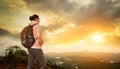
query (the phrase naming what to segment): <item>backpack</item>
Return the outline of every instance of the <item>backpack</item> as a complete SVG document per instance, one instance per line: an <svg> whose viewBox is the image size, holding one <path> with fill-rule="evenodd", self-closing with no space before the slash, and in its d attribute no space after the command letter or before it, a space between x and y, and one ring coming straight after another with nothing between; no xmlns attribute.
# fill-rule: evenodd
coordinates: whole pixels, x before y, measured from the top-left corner
<svg viewBox="0 0 120 69"><path fill-rule="evenodd" d="M21 42L22 45L26 48L31 48L35 42L33 31L33 26L37 24L32 24L34 25L29 25L25 27L22 31L20 36Z"/></svg>

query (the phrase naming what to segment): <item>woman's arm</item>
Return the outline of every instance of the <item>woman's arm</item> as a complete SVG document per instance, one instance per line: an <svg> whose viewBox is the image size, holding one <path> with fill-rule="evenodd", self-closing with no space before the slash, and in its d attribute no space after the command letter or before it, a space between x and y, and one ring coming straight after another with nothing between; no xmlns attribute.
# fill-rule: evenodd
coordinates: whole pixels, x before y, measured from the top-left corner
<svg viewBox="0 0 120 69"><path fill-rule="evenodd" d="M39 40L40 45L43 45L42 34L41 36L40 27L39 25L35 25L33 28L34 38L37 40Z"/></svg>

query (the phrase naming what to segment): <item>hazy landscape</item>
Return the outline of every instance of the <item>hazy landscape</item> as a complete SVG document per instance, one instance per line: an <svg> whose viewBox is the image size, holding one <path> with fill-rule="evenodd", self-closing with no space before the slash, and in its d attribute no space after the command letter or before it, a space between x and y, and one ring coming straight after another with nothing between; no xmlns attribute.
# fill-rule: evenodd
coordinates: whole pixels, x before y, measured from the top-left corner
<svg viewBox="0 0 120 69"><path fill-rule="evenodd" d="M47 53L45 54L47 66L48 69L119 69L120 67L120 53L111 53L95 52L84 51L82 52L71 52L55 53ZM18 46L12 46L5 50L6 53L6 56L0 56L0 69L26 69L28 59L26 58L28 58L28 54L22 49ZM39 65L35 59L34 68L35 69L39 69Z"/></svg>
<svg viewBox="0 0 120 69"><path fill-rule="evenodd" d="M66 69L119 69L120 67L120 60L119 56L120 58L120 53L109 53L95 52L87 52L83 51L85 52L72 52L58 53L53 53L45 54L49 56L49 58L53 59L53 58L55 59L50 61L54 62L57 62L57 64L65 68Z"/></svg>

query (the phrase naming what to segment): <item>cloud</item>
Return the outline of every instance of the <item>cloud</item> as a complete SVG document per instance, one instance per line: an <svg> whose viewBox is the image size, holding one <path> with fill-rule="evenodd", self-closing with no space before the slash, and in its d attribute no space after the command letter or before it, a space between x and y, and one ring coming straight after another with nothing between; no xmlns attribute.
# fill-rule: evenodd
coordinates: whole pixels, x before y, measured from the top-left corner
<svg viewBox="0 0 120 69"><path fill-rule="evenodd" d="M6 37L13 39L17 40L16 39L18 40L20 37L20 33L13 34L7 30L0 28L0 37L3 37L1 38Z"/></svg>
<svg viewBox="0 0 120 69"><path fill-rule="evenodd" d="M96 4L95 9L96 7L95 11L97 11L99 15L104 15L104 17L109 17L113 19L119 18L120 16L119 12L120 10L120 1L118 0L95 0L95 6Z"/></svg>
<svg viewBox="0 0 120 69"><path fill-rule="evenodd" d="M21 46L20 41L18 37L19 34L13 34L7 30L0 28L0 39L1 37L0 41L1 39L0 43L0 47L1 51L0 50L0 55L4 55L4 52L6 48L10 46L17 45Z"/></svg>
<svg viewBox="0 0 120 69"><path fill-rule="evenodd" d="M4 29L0 28L0 36L4 36L7 35L11 36L12 34L8 31Z"/></svg>
<svg viewBox="0 0 120 69"><path fill-rule="evenodd" d="M76 1L64 0L51 0L53 1L45 0L35 0L37 1L31 0L25 0L23 1L27 4L27 8L28 7L30 11L41 12L45 14L47 17L47 15L49 16L48 12L52 13L54 14L50 16L53 17L57 15L59 15L59 17L62 17L66 19L64 20L70 20L75 21L76 24L80 24L84 22L81 21L85 20L84 21L87 19L93 19L91 18L98 19L102 19L112 21L116 20L115 19L120 17L119 10L120 12L119 8L120 10L120 1L118 0L93 0L93 2L88 5L86 3L84 6L82 2L86 2L81 0ZM88 1L90 0L86 0Z"/></svg>
<svg viewBox="0 0 120 69"><path fill-rule="evenodd" d="M30 12L38 13L46 19L50 19L45 24L47 25L42 25L41 28L44 34L46 35L48 31L52 33L56 33L59 29L63 30L67 28L68 28L69 24L75 24L75 27L72 29L68 29L64 32L64 36L63 33L59 33L59 35L58 34L52 37L57 37L59 38L55 40L59 40L61 38L66 38L66 36L73 40L74 36L77 36L77 38L75 39L79 40L80 36L90 35L89 34L100 30L109 32L113 31L114 27L114 20L115 20L120 17L119 11L120 7L120 1L118 0L90 0L93 2L89 3L91 1L89 0L85 0L89 2L85 2L84 0L21 0L19 5L16 4L20 1L16 1L13 3L9 1L5 3L9 3L4 6L10 7L6 9L14 9L15 12L16 7L17 8L21 8L21 10L27 8L27 11L32 11ZM17 20L15 22L14 19L7 21L12 23L8 23L12 25L13 25L14 22L14 28L18 29L15 26L18 25L19 24L16 24L19 20L21 21L23 20L24 22L22 23L24 23L27 18L24 16L28 16L21 13L18 14L14 14L14 15L13 19L17 15L19 16L15 19ZM16 37L18 38L20 34L19 34L20 32L15 33L17 34ZM8 13L9 15L7 16L12 16L13 14L14 13ZM20 22L19 25L22 25L21 27L26 24L21 24ZM23 5L25 7L19 7ZM103 29L104 26L107 29ZM16 12L20 12L21 11L17 11L16 9ZM73 35L68 35L70 34L75 34ZM46 36L44 37L48 37L50 36ZM10 12L12 11L7 11ZM60 34L60 37L57 36L59 36ZM65 39L68 40L70 39ZM62 21L61 19L62 17ZM20 17L22 18L19 18ZM62 42L62 39L61 40Z"/></svg>
<svg viewBox="0 0 120 69"><path fill-rule="evenodd" d="M120 1L118 0L0 0L0 13L1 17L0 26L0 39L5 41L0 41L0 49L7 49L4 47L7 47L11 45L20 45L20 31L27 25L28 19L29 16L35 13L43 17L43 22L44 22L44 18L46 23L44 23L41 26L42 32L45 39L45 44L51 45L50 44L50 43L54 45L58 44L71 43L78 42L85 39L87 40L90 35L96 32L102 32L101 34L112 32L113 32L115 27L114 22L116 19L120 18L120 13L119 15L120 9ZM114 36L114 38L107 37L110 43L116 45L114 44L119 45L119 42L120 38L117 38L120 36ZM42 17L41 19L41 24L42 22ZM33 13L28 13L28 12L32 12ZM76 44L75 44L76 46L78 45Z"/></svg>
<svg viewBox="0 0 120 69"><path fill-rule="evenodd" d="M80 36L84 36L88 34L88 35L97 31L108 32L112 32L114 28L114 24L116 19L120 17L119 11L120 7L120 1L118 0L90 0L93 2L89 3L91 1L89 0L85 0L89 2L86 2L82 0L50 0L23 0L26 4L27 8L28 6L29 11L33 11L37 13L40 13L40 15L44 15L46 17L48 16L53 21L48 21L48 25L47 26L43 26L41 27L44 31L48 31L54 33L60 29L62 28L63 30L67 28L68 27L64 27L65 25L69 25L69 23L72 23L76 25L77 26L73 29L72 30L70 29L64 32L64 33L63 37L61 32L59 35L62 35L59 37L58 38L58 42L60 38L66 38L66 36L72 39L76 36L78 37L74 39L76 39L79 40ZM58 20L62 18L64 19L62 20ZM103 29L104 26L107 29ZM53 38L58 36L56 35L57 36L53 36ZM75 34L73 35L68 35L70 34ZM68 40L69 42L69 39L65 39ZM59 21L58 22L58 23L55 22ZM45 37L47 37L46 35Z"/></svg>
<svg viewBox="0 0 120 69"><path fill-rule="evenodd" d="M57 13L68 12L68 13L73 11L74 9L74 4L73 6L74 3L68 1L70 0L51 0L53 1L47 0L35 0L37 1L31 0L24 0L28 7L30 9L37 12L42 12L40 11L44 12L47 11L51 11L55 13Z"/></svg>

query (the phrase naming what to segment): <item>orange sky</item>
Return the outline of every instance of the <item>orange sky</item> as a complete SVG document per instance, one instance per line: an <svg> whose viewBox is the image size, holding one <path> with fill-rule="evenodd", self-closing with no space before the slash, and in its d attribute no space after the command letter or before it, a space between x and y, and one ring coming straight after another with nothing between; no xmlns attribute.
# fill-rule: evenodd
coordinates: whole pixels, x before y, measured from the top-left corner
<svg viewBox="0 0 120 69"><path fill-rule="evenodd" d="M1 52L11 45L19 45L23 48L20 43L19 36L21 31L29 22L28 17L33 14L35 13L39 15L40 17L40 24L43 37L45 43L43 47L46 53L47 52L54 52L73 51L83 51L87 50L89 51L116 52L120 52L119 50L120 48L119 46L120 44L119 40L120 42L119 16L120 18L119 11L119 7L120 1L114 0L67 0L51 0L53 1L45 0L35 0L37 1L31 0L1 0L0 3L0 13L1 17L0 26L0 38L5 41L0 41L0 47L2 50Z"/></svg>

